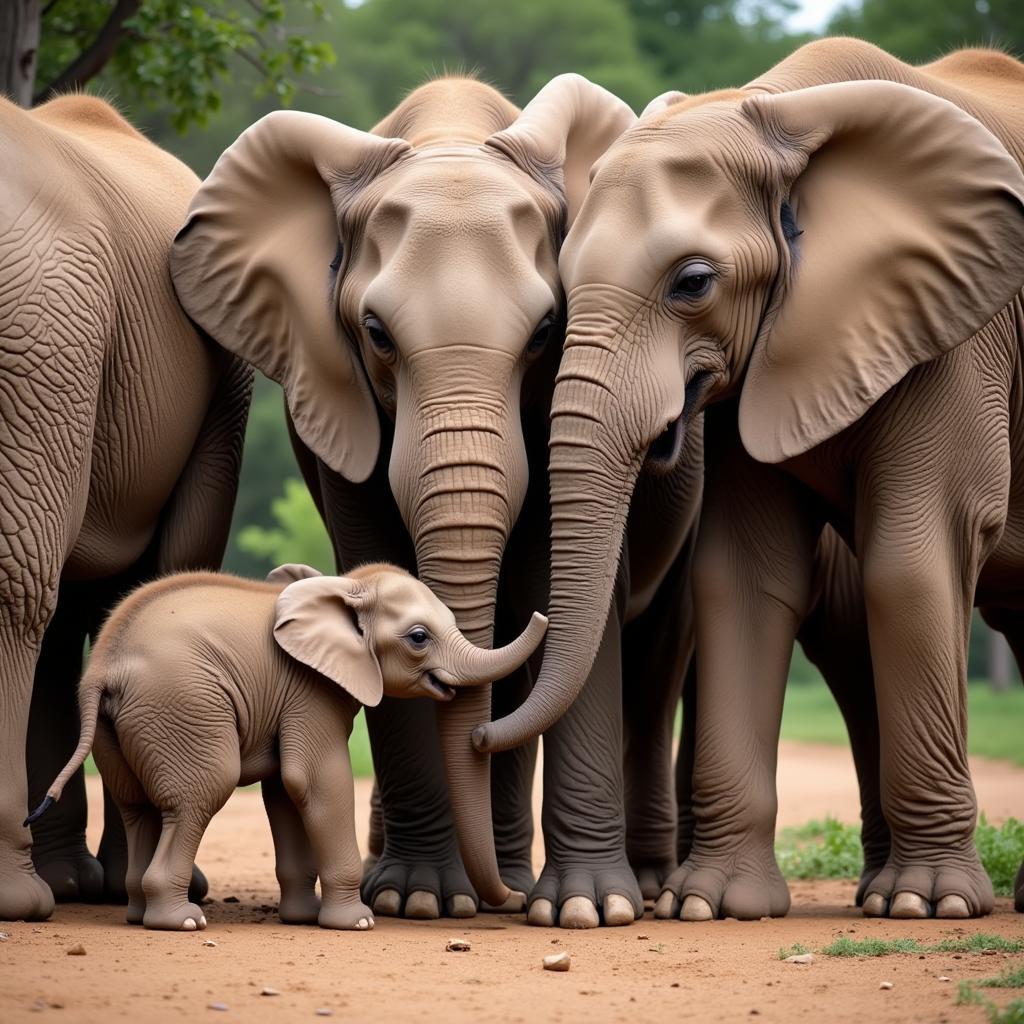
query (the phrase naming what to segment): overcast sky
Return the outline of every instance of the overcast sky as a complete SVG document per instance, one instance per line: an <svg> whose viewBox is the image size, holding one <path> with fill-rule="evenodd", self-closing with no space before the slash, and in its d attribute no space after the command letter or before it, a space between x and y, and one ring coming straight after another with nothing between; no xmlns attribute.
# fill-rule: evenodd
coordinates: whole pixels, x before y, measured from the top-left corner
<svg viewBox="0 0 1024 1024"><path fill-rule="evenodd" d="M801 0L800 9L786 22L793 31L820 31L836 8L842 5L843 0Z"/></svg>

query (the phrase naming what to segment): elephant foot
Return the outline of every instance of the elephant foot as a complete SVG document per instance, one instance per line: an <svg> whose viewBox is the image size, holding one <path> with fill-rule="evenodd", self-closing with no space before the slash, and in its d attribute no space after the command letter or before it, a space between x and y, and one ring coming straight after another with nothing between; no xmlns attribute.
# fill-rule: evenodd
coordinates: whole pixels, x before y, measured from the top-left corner
<svg viewBox="0 0 1024 1024"><path fill-rule="evenodd" d="M926 862L892 859L867 885L863 906L865 916L904 919L921 919L925 918L960 919L985 916L993 910L994 897L990 879L982 867L972 846L966 853L956 858L937 859Z"/></svg>
<svg viewBox="0 0 1024 1024"><path fill-rule="evenodd" d="M416 863L391 857L386 850L371 870L365 873L361 889L362 897L377 915L423 919L436 919L440 917L465 918L474 916L477 909L477 901L456 850L452 850L453 858L445 864Z"/></svg>
<svg viewBox="0 0 1024 1024"><path fill-rule="evenodd" d="M548 863L530 897L527 922L535 926L583 929L602 926L611 927L628 925L643 916L643 904L640 889L632 869L625 863L604 867L569 865L558 868Z"/></svg>
<svg viewBox="0 0 1024 1024"><path fill-rule="evenodd" d="M49 886L32 868L31 863L26 855L24 865L0 861L0 921L39 921L48 919L53 912L55 900Z"/></svg>
<svg viewBox="0 0 1024 1024"><path fill-rule="evenodd" d="M102 893L95 901L107 904L122 905L129 903L129 896L125 883L127 867L127 852L117 848L101 845L97 858L102 868ZM209 886L205 875L198 866L193 865L187 898L194 904L201 904L208 894Z"/></svg>
<svg viewBox="0 0 1024 1024"><path fill-rule="evenodd" d="M785 916L791 903L788 888L777 866L770 847L757 854L752 853L725 858L715 858L694 853L666 879L654 909L655 918L700 922L729 917L745 920Z"/></svg>
<svg viewBox="0 0 1024 1024"><path fill-rule="evenodd" d="M855 905L862 908L871 883L885 866L885 861L880 862L882 863L870 864L866 862L859 879L855 897Z"/></svg>
<svg viewBox="0 0 1024 1024"><path fill-rule="evenodd" d="M357 930L364 931L372 929L375 923L372 910L359 900L350 900L345 902L325 901L321 907L318 918L318 922L321 927L342 930Z"/></svg>
<svg viewBox="0 0 1024 1024"><path fill-rule="evenodd" d="M192 932L205 929L208 924L200 906L187 901L177 902L158 902L148 899L142 922L146 929L183 931Z"/></svg>
<svg viewBox="0 0 1024 1024"><path fill-rule="evenodd" d="M1024 862L1022 862L1015 881L1015 900L1014 904L1016 912L1024 913Z"/></svg>
<svg viewBox="0 0 1024 1024"><path fill-rule="evenodd" d="M313 924L317 923L321 909L321 901L313 889L303 888L301 890L291 891L282 890L278 908L278 914L282 923L298 925Z"/></svg>
<svg viewBox="0 0 1024 1024"><path fill-rule="evenodd" d="M104 866L87 851L83 841L80 845L65 851L33 851L33 861L38 875L50 888L55 902L76 902L95 903L104 902Z"/></svg>
<svg viewBox="0 0 1024 1024"><path fill-rule="evenodd" d="M631 859L631 865L641 891L643 901L656 901L662 891L665 881L677 867L675 860L660 860L654 861Z"/></svg>

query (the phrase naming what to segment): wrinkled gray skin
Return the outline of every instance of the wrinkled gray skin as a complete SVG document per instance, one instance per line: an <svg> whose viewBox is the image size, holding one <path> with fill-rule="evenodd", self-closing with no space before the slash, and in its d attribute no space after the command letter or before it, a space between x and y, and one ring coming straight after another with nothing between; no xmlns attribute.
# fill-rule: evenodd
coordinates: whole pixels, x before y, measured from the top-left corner
<svg viewBox="0 0 1024 1024"><path fill-rule="evenodd" d="M185 166L144 139L106 103L91 97L69 95L29 112L0 100L0 577L0 919L46 918L56 899L123 899L126 850L119 816L108 800L103 844L96 860L85 847L85 790L81 771L71 780L61 805L31 833L21 823L74 747L77 725L74 696L85 642L121 593L157 571L218 567L225 547L237 481L251 381L251 370L198 335L176 302L167 272L166 252L198 181Z"/></svg>

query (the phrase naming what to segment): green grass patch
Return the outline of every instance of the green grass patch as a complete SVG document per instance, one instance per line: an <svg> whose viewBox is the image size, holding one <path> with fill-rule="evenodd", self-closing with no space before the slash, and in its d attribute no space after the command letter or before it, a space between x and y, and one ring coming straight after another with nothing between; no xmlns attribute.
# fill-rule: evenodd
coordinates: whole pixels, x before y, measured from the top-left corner
<svg viewBox="0 0 1024 1024"><path fill-rule="evenodd" d="M1015 878L1020 865L1024 860L1024 822L1011 818L998 827L989 824L982 814L975 835L975 842L984 866L991 878L997 896L1013 896Z"/></svg>
<svg viewBox="0 0 1024 1024"><path fill-rule="evenodd" d="M1024 988L1024 962L1014 967L1010 967L1001 974L995 977L988 978L966 983L974 986L984 988Z"/></svg>
<svg viewBox="0 0 1024 1024"><path fill-rule="evenodd" d="M997 693L986 682L974 682L968 688L968 750L971 755L1005 759L1024 766L1024 687ZM846 746L849 742L844 722L828 689L810 667L802 667L795 656L786 693L781 735L783 739L804 742L817 742Z"/></svg>
<svg viewBox="0 0 1024 1024"><path fill-rule="evenodd" d="M977 983L961 982L959 986L956 1001L956 1005L975 1005L985 1010L989 1024L1024 1024L1024 999L1015 999L1002 1008L982 995L977 989Z"/></svg>
<svg viewBox="0 0 1024 1024"><path fill-rule="evenodd" d="M778 960L784 960L791 956L798 955L803 955L810 952L807 948L800 943L796 943L789 947L780 947L778 953Z"/></svg>
<svg viewBox="0 0 1024 1024"><path fill-rule="evenodd" d="M913 938L900 938L887 940L871 938L855 940L844 935L819 951L822 955L834 957L877 957L898 954L1024 952L1024 940L1007 939L997 935L979 933L962 938L946 939L931 945L926 945Z"/></svg>

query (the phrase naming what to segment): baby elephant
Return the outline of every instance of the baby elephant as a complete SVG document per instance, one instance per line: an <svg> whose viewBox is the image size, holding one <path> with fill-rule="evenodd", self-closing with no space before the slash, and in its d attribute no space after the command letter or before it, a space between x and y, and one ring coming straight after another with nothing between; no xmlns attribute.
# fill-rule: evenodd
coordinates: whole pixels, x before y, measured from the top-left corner
<svg viewBox="0 0 1024 1024"><path fill-rule="evenodd" d="M170 576L137 589L115 609L98 637L80 687L81 735L76 751L30 819L34 820L56 800L93 745L97 765L123 816L128 839L128 921L154 928L192 931L207 924L201 908L187 900L192 867L205 828L236 787L260 781L275 846L282 921L349 929L371 929L373 914L360 900L361 863L354 832L353 782L346 742L360 704L377 705L384 695L452 700L456 687L494 681L512 673L535 651L545 633L546 619L537 613L519 639L499 650L476 649L457 629L453 613L424 585L393 565L366 565L343 577L323 576L309 567L290 565L273 570L265 583L205 572ZM319 875L323 901L314 893Z"/></svg>

